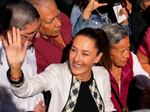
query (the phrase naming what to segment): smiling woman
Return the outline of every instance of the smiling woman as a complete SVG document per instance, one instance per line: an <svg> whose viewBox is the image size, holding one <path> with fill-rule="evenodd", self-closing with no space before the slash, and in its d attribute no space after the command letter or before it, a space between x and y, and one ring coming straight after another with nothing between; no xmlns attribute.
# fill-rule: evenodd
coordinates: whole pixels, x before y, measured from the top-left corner
<svg viewBox="0 0 150 112"><path fill-rule="evenodd" d="M88 28L83 30L76 35L74 40L73 43L72 48L71 46L70 54L69 58L70 64L71 69L74 75L78 75L76 77L82 78L80 80L87 80L89 80L84 78L86 78L86 75L89 79L91 74L91 69L93 65L98 63L103 56L103 58L105 62L103 63L109 63L109 49L106 35L103 31L99 29L95 30ZM108 65L109 67L109 64Z"/></svg>
<svg viewBox="0 0 150 112"><path fill-rule="evenodd" d="M87 28L82 30L76 35L71 48L68 62L61 64L53 64L48 66L45 71L41 73L35 77L28 79L24 79L24 75L21 70L22 62L24 58L25 54L27 48L25 47L18 46L20 42L20 37L19 30L13 30L13 35L7 35L11 42L16 38L17 38L15 42L11 44L5 42L5 46L10 67L8 72L8 76L9 80L12 85L12 89L14 93L20 97L26 97L31 96L43 91L51 91L52 96L48 112L93 112L91 111L98 112L113 112L113 105L110 98L111 94L110 89L110 83L108 73L104 67L98 66L93 66L96 64L103 58L107 57L109 52L108 45L108 41L105 33L102 29L97 29ZM12 59L11 56L15 56L17 58ZM17 50L11 48L15 46Z"/></svg>

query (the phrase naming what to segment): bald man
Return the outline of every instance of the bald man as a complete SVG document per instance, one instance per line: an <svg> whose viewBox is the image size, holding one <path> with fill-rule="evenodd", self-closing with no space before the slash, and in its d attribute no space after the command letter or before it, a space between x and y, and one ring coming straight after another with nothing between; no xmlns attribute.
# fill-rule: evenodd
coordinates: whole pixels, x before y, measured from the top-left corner
<svg viewBox="0 0 150 112"><path fill-rule="evenodd" d="M42 72L49 64L58 63L59 63L63 60L63 55L65 56L64 49L72 40L71 33L71 23L68 17L64 14L58 10L56 3L54 0L29 0L30 3L33 4L38 11L42 22L39 31L40 29L40 31L39 35L37 35L34 43L35 49L36 59L37 63L37 67L38 73ZM49 92L42 92L44 93L45 103L47 106L47 111L49 106L50 96L51 96Z"/></svg>
<svg viewBox="0 0 150 112"><path fill-rule="evenodd" d="M63 49L72 41L71 32L71 23L68 17L64 14L58 10L57 6L54 0L29 0L36 8L38 11L39 12L42 23L40 27L40 33L37 37L34 44L36 51L36 56L38 69L38 73L42 72L49 64L56 63L60 63L62 59Z"/></svg>

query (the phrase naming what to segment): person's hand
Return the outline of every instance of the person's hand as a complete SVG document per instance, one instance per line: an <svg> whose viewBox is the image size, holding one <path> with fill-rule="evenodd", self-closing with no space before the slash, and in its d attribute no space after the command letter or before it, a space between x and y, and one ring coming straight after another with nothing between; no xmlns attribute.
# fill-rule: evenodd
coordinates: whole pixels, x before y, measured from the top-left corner
<svg viewBox="0 0 150 112"><path fill-rule="evenodd" d="M83 14L83 18L85 19L89 19L91 15L92 11L93 11L98 8L104 6L108 5L106 4L108 3L100 3L96 0L89 0L89 2L86 8L84 9Z"/></svg>
<svg viewBox="0 0 150 112"><path fill-rule="evenodd" d="M106 3L100 3L96 0L90 0L86 8L84 8L92 12L94 10L98 8L99 7L106 6L108 4Z"/></svg>
<svg viewBox="0 0 150 112"><path fill-rule="evenodd" d="M128 13L126 9L127 8L121 8L119 12L120 15L123 15L123 13L126 17L127 19L129 17Z"/></svg>
<svg viewBox="0 0 150 112"><path fill-rule="evenodd" d="M21 43L21 39L20 30L15 28L12 28L12 32L8 31L7 34L8 40L3 40L3 42L5 49L7 57L8 63L10 68L20 69L24 60L25 54L26 56L26 52L28 45L28 41L26 42L25 43L22 47Z"/></svg>
<svg viewBox="0 0 150 112"><path fill-rule="evenodd" d="M128 18L129 16L127 10L125 8L121 8L119 12L120 15L124 15L123 14L126 16L126 20L125 20L120 24L124 25L128 25Z"/></svg>
<svg viewBox="0 0 150 112"><path fill-rule="evenodd" d="M44 103L44 101L41 101L35 106L34 111L35 112L46 112L46 107Z"/></svg>

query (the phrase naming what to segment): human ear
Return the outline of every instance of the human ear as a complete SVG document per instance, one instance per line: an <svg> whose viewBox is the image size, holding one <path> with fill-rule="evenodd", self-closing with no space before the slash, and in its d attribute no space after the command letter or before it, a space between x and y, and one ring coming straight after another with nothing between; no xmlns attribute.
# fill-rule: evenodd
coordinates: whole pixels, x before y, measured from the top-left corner
<svg viewBox="0 0 150 112"><path fill-rule="evenodd" d="M94 63L98 63L100 60L103 54L101 51L96 57L94 61Z"/></svg>

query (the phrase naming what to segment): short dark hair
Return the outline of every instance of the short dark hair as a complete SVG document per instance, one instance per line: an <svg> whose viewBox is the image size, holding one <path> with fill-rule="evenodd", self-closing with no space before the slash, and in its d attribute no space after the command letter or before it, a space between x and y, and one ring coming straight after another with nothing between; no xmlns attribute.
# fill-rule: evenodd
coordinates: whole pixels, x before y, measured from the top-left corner
<svg viewBox="0 0 150 112"><path fill-rule="evenodd" d="M28 2L24 0L19 0L16 2L7 4L6 8L7 6L7 10L8 9L12 12L12 16L10 20L10 24L9 26L10 28L15 27L22 29L24 26L28 24L37 20L39 20L40 17L38 12L34 6Z"/></svg>
<svg viewBox="0 0 150 112"><path fill-rule="evenodd" d="M3 6L0 6L0 35L6 35L6 32L9 28L9 23L11 18L11 14L12 14L10 10L6 9L5 5L1 5Z"/></svg>
<svg viewBox="0 0 150 112"><path fill-rule="evenodd" d="M109 52L110 54L109 49L109 44L108 39L106 34L103 30L98 28L99 29L89 28L85 28L81 30L75 35L75 37L76 39L76 36L81 35L86 36L86 37L91 39L95 41L95 46L98 50L97 54L99 54L101 52L103 53L102 57L98 64L102 65L106 68L108 69L110 65L110 57Z"/></svg>

